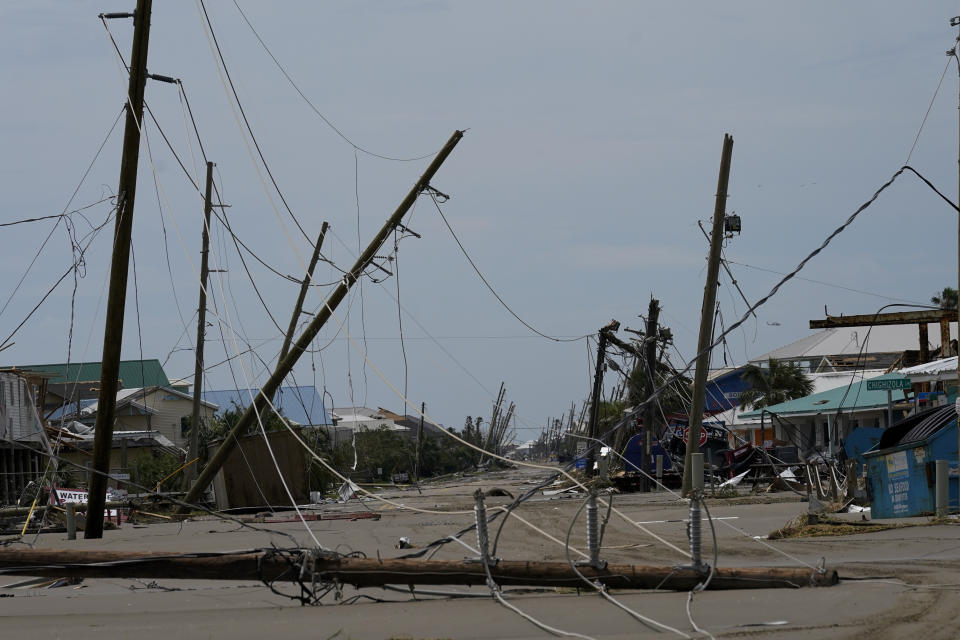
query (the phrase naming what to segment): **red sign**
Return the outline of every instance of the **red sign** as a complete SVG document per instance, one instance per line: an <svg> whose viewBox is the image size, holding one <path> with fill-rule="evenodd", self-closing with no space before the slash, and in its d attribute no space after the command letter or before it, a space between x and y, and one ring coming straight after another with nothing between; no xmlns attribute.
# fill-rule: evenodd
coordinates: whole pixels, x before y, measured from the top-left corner
<svg viewBox="0 0 960 640"><path fill-rule="evenodd" d="M700 432L699 445L701 447L705 445L707 441L707 434L705 429L701 428ZM690 427L683 428L683 440L686 445L689 441L689 433Z"/></svg>

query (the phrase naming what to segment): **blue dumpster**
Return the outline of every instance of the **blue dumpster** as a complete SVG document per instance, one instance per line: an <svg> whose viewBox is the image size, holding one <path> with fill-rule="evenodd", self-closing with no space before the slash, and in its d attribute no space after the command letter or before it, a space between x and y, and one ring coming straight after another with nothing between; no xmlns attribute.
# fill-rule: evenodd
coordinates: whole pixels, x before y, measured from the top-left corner
<svg viewBox="0 0 960 640"><path fill-rule="evenodd" d="M642 453L644 442L642 434L635 434L628 442L623 451L622 455L626 462L625 471L638 471L641 467ZM647 472L651 475L655 474L656 468L656 460L657 456L661 456L663 461L662 471L668 471L672 469L672 465L671 458L663 448L657 438L653 438L651 445L651 458L648 462Z"/></svg>
<svg viewBox="0 0 960 640"><path fill-rule="evenodd" d="M875 450L864 453L871 498L871 517L876 518L893 518L925 515L935 513L935 460L947 460L949 465L949 509L954 512L958 511L958 438L956 410L954 406L948 405L914 415L886 430Z"/></svg>
<svg viewBox="0 0 960 640"><path fill-rule="evenodd" d="M848 460L855 460L859 466L865 464L863 454L876 448L884 432L884 429L872 427L859 427L850 432L843 442L844 452Z"/></svg>

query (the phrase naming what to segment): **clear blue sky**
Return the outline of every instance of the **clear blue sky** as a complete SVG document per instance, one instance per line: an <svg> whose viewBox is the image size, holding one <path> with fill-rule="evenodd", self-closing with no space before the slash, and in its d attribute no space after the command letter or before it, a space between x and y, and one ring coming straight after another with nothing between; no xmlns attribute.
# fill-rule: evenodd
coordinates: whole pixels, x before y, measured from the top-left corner
<svg viewBox="0 0 960 640"><path fill-rule="evenodd" d="M903 165L957 35L947 20L960 11L956 2L736 3L538 2L239 2L247 16L307 97L353 142L380 155L411 157L433 152L459 127L469 131L433 182L452 197L443 209L485 276L519 315L545 333L569 337L593 333L612 318L639 329L651 293L661 300L681 354L693 354L703 288L706 243L695 224L712 213L723 133L735 136L728 208L742 216L744 232L725 248L730 261L786 272ZM459 427L466 415L486 415L501 379L518 407L524 438L589 394L591 364L584 341L558 345L533 335L499 306L465 261L428 199L420 199L408 225L424 237L403 239L398 257L409 397L438 421ZM2 221L56 214L62 210L123 103L126 82L97 13L130 9L133 3L7 1L0 8ZM284 196L311 237L327 219L333 228L324 253L345 269L403 197L428 162L392 162L357 153L310 109L264 52L231 0L207 0L208 9L247 115ZM831 313L871 313L896 298L926 303L935 291L957 281L957 216L926 187L906 175L801 274L869 294L795 280L728 341L728 363L738 363L808 334L807 321ZM132 272L123 354L160 358L171 377L192 376L201 205L151 121L147 123L152 162L143 143L134 227L139 315L134 304ZM263 187L228 100L194 1L166 0L154 6L149 71L182 78L237 235L277 270L299 277L311 250L272 191ZM363 404L400 410L401 402L376 371L402 391L405 377L397 314L397 279L368 283L338 313L377 371L366 365L333 322L296 372L296 382L328 389L336 405ZM216 313L210 319L207 363L214 364L252 343L265 362L277 355L280 333L262 308L224 231L216 225L214 239ZM954 199L957 192L957 70L950 66L910 162ZM91 244L77 289L71 359L100 360L111 226ZM73 279L68 276L15 338L2 360L7 364L66 361ZM8 336L71 263L70 241L61 222L0 317L0 333ZM55 221L3 228L1 302L6 303ZM190 170L202 171L196 143L189 140L176 87L151 81L146 98ZM122 132L117 128L71 206L88 206L116 189ZM284 329L298 288L246 257L264 300ZM766 293L778 275L734 264L734 274L751 301ZM262 366L248 357L232 361L238 386L265 379ZM745 307L725 280L717 296L728 325ZM109 22L122 52L129 56L131 21ZM209 388L233 387L231 371L225 364L210 371ZM324 264L315 275L320 282L337 281L338 272ZM91 222L104 221L108 204L84 211ZM315 310L323 297L315 290L307 302ZM80 216L73 217L80 236L88 229Z"/></svg>

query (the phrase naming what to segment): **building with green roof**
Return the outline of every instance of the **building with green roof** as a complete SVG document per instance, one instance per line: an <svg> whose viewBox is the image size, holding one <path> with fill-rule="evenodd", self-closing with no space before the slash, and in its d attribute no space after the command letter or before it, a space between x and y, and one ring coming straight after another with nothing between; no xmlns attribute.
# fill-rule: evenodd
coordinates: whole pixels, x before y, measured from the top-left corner
<svg viewBox="0 0 960 640"><path fill-rule="evenodd" d="M98 396L102 370L101 362L79 362L70 364L62 363L17 365L6 369L54 374L48 381L46 398L44 404L45 408L52 408L81 399L94 398ZM124 360L119 363L119 384L122 389L157 386L162 387L170 387L170 382L159 360L155 359L146 360Z"/></svg>
<svg viewBox="0 0 960 640"><path fill-rule="evenodd" d="M892 424L888 416L888 391L868 389L883 380L909 380L899 373L892 373L867 380L863 380L800 398L739 414L738 421L762 421L769 426L770 433L775 439L797 446L801 454L815 451L836 453L840 441L857 427L887 427L903 418L906 413L914 408L911 389L893 391L890 396L893 412Z"/></svg>

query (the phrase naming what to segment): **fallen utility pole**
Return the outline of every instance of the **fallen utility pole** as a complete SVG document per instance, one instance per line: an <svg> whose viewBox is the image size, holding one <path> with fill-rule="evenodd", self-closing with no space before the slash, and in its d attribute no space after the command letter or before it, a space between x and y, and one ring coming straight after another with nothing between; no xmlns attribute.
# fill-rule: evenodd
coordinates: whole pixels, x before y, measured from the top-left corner
<svg viewBox="0 0 960 640"><path fill-rule="evenodd" d="M236 445L238 435L246 432L272 397L283 380L291 370L355 283L360 279L380 248L402 219L422 192L430 187L431 179L463 136L463 131L455 131L392 215L346 274L284 358L279 361L273 373L214 454L184 498L186 504L195 503L210 483Z"/></svg>
<svg viewBox="0 0 960 640"><path fill-rule="evenodd" d="M703 297L692 402L685 455L682 489L682 496L688 496L692 488L691 469L691 455L699 451L706 384L710 359L709 349L713 333L713 320L722 244L726 214L726 203L733 144L733 137L726 133L724 138L713 219L711 241L707 272L707 278Z"/></svg>
<svg viewBox="0 0 960 640"><path fill-rule="evenodd" d="M145 85L147 76L147 60L152 0L137 0L134 17L134 30L130 63L125 126L117 201L115 226L101 368L101 377L98 398L93 457L93 473L89 487L89 509L91 524L84 531L84 538L101 538L103 530L103 514L110 463L123 331L140 140L140 124L142 120Z"/></svg>
<svg viewBox="0 0 960 640"><path fill-rule="evenodd" d="M301 571L291 571L290 560L303 556L306 565L314 571L311 577L319 581L335 581L360 587L377 587L385 585L484 585L487 579L486 569L477 562L331 557L312 557L309 550L267 551L196 555L180 552L135 552L32 549L0 549L0 574L61 577L103 578L179 579L272 581L277 580L301 581L305 579ZM584 577L612 588L689 590L704 581L705 573L684 567L610 564L603 569L586 566L577 567ZM812 570L805 568L756 567L731 568L717 568L707 587L712 590L833 586L840 580L835 569ZM493 580L502 586L544 586L569 587L586 586L567 562L498 561L489 567Z"/></svg>
<svg viewBox="0 0 960 640"><path fill-rule="evenodd" d="M203 371L205 338L207 285L209 268L209 234L212 205L213 162L208 161L206 165L206 174L204 216L202 236L200 284L198 311L197 338L195 348L195 365L194 388L190 428L189 455L188 460L197 460L199 453L199 441L201 398L203 382ZM197 464L189 465L188 478L192 481L197 477Z"/></svg>

